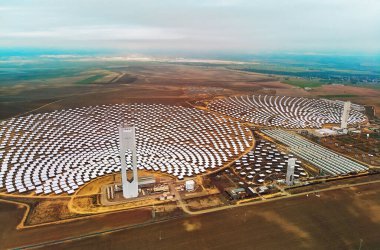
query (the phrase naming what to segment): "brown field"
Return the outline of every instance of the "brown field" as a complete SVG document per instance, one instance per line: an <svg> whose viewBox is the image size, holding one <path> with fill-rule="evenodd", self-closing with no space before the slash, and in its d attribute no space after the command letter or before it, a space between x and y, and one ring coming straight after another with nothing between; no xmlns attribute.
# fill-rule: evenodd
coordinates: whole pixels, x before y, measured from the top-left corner
<svg viewBox="0 0 380 250"><path fill-rule="evenodd" d="M181 218L148 225L122 229L126 226L147 220L150 216L150 211L142 210L122 212L93 217L85 220L22 230L18 231L14 229L23 213L23 209L15 209L15 205L2 203L0 217L5 222L0 229L2 248L17 247L48 241L54 241L71 237L76 237L69 240L60 241L44 245L45 249L126 249L185 249L253 249L283 249L285 245L293 249L358 249L361 240L363 249L377 249L380 244L378 233L380 229L380 183L322 192L319 197L314 195L302 196L259 204L230 209L202 215ZM115 228L122 228L113 232L106 231Z"/></svg>
<svg viewBox="0 0 380 250"><path fill-rule="evenodd" d="M198 198L194 198L186 199L186 202L189 209L193 211L200 210L208 209L209 208L221 206L226 205L223 197L219 194L217 195L212 195L205 197Z"/></svg>
<svg viewBox="0 0 380 250"><path fill-rule="evenodd" d="M0 118L5 118L30 111L45 105L44 107L37 110L36 112L41 112L71 107L102 104L137 102L153 103L176 104L185 105L187 100L198 99L221 94L228 95L239 92L244 93L248 92L252 93L256 90L261 89L260 84L272 79L263 75L218 69L212 69L197 67L169 65L161 64L163 65L150 65L134 67L129 67L122 70L129 74L126 80L123 76L115 83L79 85L75 85L71 83L64 84L64 80L60 78L62 85L56 84L59 79L49 80L53 84L36 85L36 87L31 89L29 87L21 88L16 92L12 89L8 90L8 94L4 89L3 93L9 101L0 103ZM137 79L131 83L130 78L133 77ZM203 91L197 91L200 87Z"/></svg>
<svg viewBox="0 0 380 250"><path fill-rule="evenodd" d="M118 70L122 77L115 77L116 81L83 85L75 85L72 78L62 78L52 79L47 83L31 88L32 84L27 84L16 89L2 90L2 95L7 101L0 102L0 118L6 118L37 109L35 112L42 112L65 108L103 104L139 102L187 105L187 101L210 99L217 96L223 96L249 94L273 94L293 96L318 97L320 95L354 95L353 97L343 98L362 104L373 105L380 110L380 90L348 86L336 86L326 85L309 91L282 83L274 77L261 74L231 70L220 68L188 66L184 65L169 65L162 63L125 67ZM110 77L116 75L110 71Z"/></svg>
<svg viewBox="0 0 380 250"><path fill-rule="evenodd" d="M358 161L375 166L380 166L380 140L376 138L372 137L367 139L365 134L352 136L353 135L347 135L336 137L327 138L319 139L313 138L311 139L318 142L322 145L335 151L348 156Z"/></svg>
<svg viewBox="0 0 380 250"><path fill-rule="evenodd" d="M5 249L19 247L28 244L37 244L42 242L66 238L85 233L89 233L107 229L116 228L128 225L140 224L150 220L151 218L151 209L140 209L111 213L104 215L93 216L89 219L84 219L72 221L62 224L53 224L31 228L17 230L16 227L23 216L25 209L18 207L18 205L11 204L0 201L0 218L2 225L0 228L0 249Z"/></svg>
<svg viewBox="0 0 380 250"><path fill-rule="evenodd" d="M376 110L380 110L380 89L374 89L359 87L352 86L330 85L324 85L321 87L311 91L311 95L312 94L316 96L321 95L355 95L348 98L339 98L339 99L352 101L352 102L364 105L370 105L375 106Z"/></svg>

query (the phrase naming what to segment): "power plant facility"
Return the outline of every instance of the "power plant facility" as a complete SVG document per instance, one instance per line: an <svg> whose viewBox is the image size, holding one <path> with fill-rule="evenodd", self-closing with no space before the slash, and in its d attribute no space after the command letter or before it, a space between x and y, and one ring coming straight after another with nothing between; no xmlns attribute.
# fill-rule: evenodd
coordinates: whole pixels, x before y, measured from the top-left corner
<svg viewBox="0 0 380 250"><path fill-rule="evenodd" d="M135 131L135 127L130 127L122 125L119 129L120 147L121 172L122 180L123 196L126 198L133 198L138 196L138 186L137 165L136 144ZM131 167L127 170L127 160L126 155L127 151L131 152Z"/></svg>
<svg viewBox="0 0 380 250"><path fill-rule="evenodd" d="M373 15L380 7L380 0L356 1L331 0L321 4L319 0L295 1L280 5L275 1L193 1L132 1L114 0L107 5L100 1L76 0L81 8L68 1L39 0L19 1L0 1L0 24L13 24L0 33L0 249L148 249L284 249L380 249L380 42L380 15ZM41 21L44 16L56 18L50 23ZM327 30L323 21L327 16L330 24ZM25 23L18 18L26 12ZM332 10L339 10L339 15L331 15Z"/></svg>
<svg viewBox="0 0 380 250"><path fill-rule="evenodd" d="M345 183L349 183L357 176L371 181L374 177L374 170L367 163L380 165L379 141L375 139L377 135L367 124L367 118L359 105L350 102L266 95L233 96L208 102L194 101L195 107L184 107L171 105L135 103L81 107L13 118L0 122L0 194L4 197L32 199L28 204L38 204L30 207L37 213L30 216L43 223L59 221L55 218L85 218L100 213L115 212L116 223L128 222L134 225L154 223L173 218L231 208L252 202L256 204L273 200L283 200L297 196L298 203L304 199L309 203L317 201L314 196L323 199L329 198L318 195L319 191ZM242 213L241 218L245 220L246 215Z"/></svg>
<svg viewBox="0 0 380 250"><path fill-rule="evenodd" d="M288 159L288 162L286 176L286 185L291 186L294 184L294 173L296 160L295 158L292 158Z"/></svg>

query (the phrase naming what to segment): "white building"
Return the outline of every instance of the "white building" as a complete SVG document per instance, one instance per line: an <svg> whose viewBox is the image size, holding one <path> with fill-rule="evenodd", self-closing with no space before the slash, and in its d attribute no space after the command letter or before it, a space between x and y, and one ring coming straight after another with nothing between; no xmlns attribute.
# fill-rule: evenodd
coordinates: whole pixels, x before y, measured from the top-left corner
<svg viewBox="0 0 380 250"><path fill-rule="evenodd" d="M193 180L187 180L185 183L185 187L186 191L194 191L195 189L195 181Z"/></svg>

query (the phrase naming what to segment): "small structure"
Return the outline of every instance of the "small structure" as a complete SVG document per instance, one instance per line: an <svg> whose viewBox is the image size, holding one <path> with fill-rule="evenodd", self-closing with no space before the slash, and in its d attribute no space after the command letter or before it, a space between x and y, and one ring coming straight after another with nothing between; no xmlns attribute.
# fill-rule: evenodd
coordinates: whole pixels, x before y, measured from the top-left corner
<svg viewBox="0 0 380 250"><path fill-rule="evenodd" d="M337 135L337 131L335 130L334 130L327 128L321 128L323 129L318 129L313 132L310 132L314 135L318 137L322 137L331 136Z"/></svg>
<svg viewBox="0 0 380 250"><path fill-rule="evenodd" d="M265 186L262 186L258 187L258 192L259 194L263 194L267 192L269 188Z"/></svg>
<svg viewBox="0 0 380 250"><path fill-rule="evenodd" d="M252 188L253 187L248 187L248 189L249 193L253 196L257 196L257 191Z"/></svg>
<svg viewBox="0 0 380 250"><path fill-rule="evenodd" d="M153 187L153 192L157 193L164 192L169 192L169 186L166 184L158 184Z"/></svg>
<svg viewBox="0 0 380 250"><path fill-rule="evenodd" d="M294 158L290 158L289 160L288 158L288 163L286 177L286 185L291 186L294 184L294 175L295 165L296 159Z"/></svg>
<svg viewBox="0 0 380 250"><path fill-rule="evenodd" d="M153 177L155 176L142 176L144 177L139 177L138 180L138 186L141 187L153 186L156 182L155 178Z"/></svg>
<svg viewBox="0 0 380 250"><path fill-rule="evenodd" d="M195 181L193 180L187 180L185 183L185 187L186 191L194 191L195 189Z"/></svg>
<svg viewBox="0 0 380 250"><path fill-rule="evenodd" d="M109 200L113 200L115 197L115 193L114 186L111 185L111 186L106 187L106 191L107 199Z"/></svg>
<svg viewBox="0 0 380 250"><path fill-rule="evenodd" d="M226 188L225 191L230 197L230 198L235 200L238 199L242 199L247 197L248 195L245 189L243 188Z"/></svg>
<svg viewBox="0 0 380 250"><path fill-rule="evenodd" d="M156 183L156 178L155 180L154 176L144 176L142 177L138 177L138 188L154 187L154 186ZM123 186L122 183L120 184L114 184L113 188L115 192L119 192L123 190Z"/></svg>

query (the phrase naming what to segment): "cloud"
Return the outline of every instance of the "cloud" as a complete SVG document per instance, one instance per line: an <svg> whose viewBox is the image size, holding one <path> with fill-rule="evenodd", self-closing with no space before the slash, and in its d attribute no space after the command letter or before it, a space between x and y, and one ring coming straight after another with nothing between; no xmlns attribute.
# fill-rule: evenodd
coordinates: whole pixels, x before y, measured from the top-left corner
<svg viewBox="0 0 380 250"><path fill-rule="evenodd" d="M0 6L0 12L4 11L8 11L15 10L15 8L13 7Z"/></svg>
<svg viewBox="0 0 380 250"><path fill-rule="evenodd" d="M240 5L244 3L244 1L240 0L202 0L204 1L199 1L197 2L201 5L199 6L217 7L227 7L236 6Z"/></svg>
<svg viewBox="0 0 380 250"><path fill-rule="evenodd" d="M41 0L26 1L0 0L3 4L0 8L0 46L10 46L74 48L93 47L109 49L136 49L138 53L144 50L153 50L226 51L252 52L263 51L309 51L314 52L344 50L367 51L380 51L380 0L295 0L289 1L267 0L160 0L110 0L104 1L82 0L67 0L63 1Z"/></svg>
<svg viewBox="0 0 380 250"><path fill-rule="evenodd" d="M15 31L3 32L0 36L6 38L29 39L49 39L72 40L123 40L135 41L140 40L174 40L183 39L184 36L173 30L154 27L145 27L141 26L131 27L105 26L85 26L81 27L62 27L46 30Z"/></svg>
<svg viewBox="0 0 380 250"><path fill-rule="evenodd" d="M42 58L46 58L59 59L72 59L81 58L85 57L83 56L68 54L51 55L47 54L48 55L41 55L38 57Z"/></svg>

